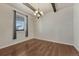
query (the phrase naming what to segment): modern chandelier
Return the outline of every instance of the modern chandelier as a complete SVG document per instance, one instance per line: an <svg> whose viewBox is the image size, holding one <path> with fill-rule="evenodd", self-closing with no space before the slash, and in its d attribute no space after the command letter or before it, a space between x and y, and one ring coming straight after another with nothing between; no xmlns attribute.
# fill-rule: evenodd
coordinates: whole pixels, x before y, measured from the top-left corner
<svg viewBox="0 0 79 59"><path fill-rule="evenodd" d="M38 11L37 9L34 13L34 15L39 19L40 16L44 15L43 11L41 11L38 7Z"/></svg>

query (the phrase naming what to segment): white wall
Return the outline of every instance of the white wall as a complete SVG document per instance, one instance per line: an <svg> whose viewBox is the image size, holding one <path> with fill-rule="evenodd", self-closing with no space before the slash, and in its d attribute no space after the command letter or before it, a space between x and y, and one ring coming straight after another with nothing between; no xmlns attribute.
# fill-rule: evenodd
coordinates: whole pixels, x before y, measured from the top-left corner
<svg viewBox="0 0 79 59"><path fill-rule="evenodd" d="M26 37L18 36L21 37L16 39L16 40L11 39L13 38L13 10L15 9L10 6L6 4L0 4L0 48L3 48L8 46L11 45L21 42L22 42L29 39L33 37L33 20L32 22L33 19L34 18L29 15L28 16L28 37ZM23 13L23 12L16 9L14 10L16 10Z"/></svg>
<svg viewBox="0 0 79 59"><path fill-rule="evenodd" d="M29 24L28 27L28 35L29 35L28 37L24 37L20 36L18 39L14 40L12 39L13 33L13 10L16 8L11 8L13 7L6 5L8 4L0 4L0 48L1 48L11 45L21 42L22 42L31 38L38 38L50 41L54 41L60 43L69 44L73 44L73 34L72 30L73 31L72 27L73 23L72 25L73 15L73 11L72 9L74 8L70 7L67 7L58 11L55 13L53 13L53 11L45 15L39 19L40 20L35 19L29 15L28 19L29 17L28 24ZM17 9L15 10L18 10L18 11L23 13L23 12L19 10Z"/></svg>
<svg viewBox="0 0 79 59"><path fill-rule="evenodd" d="M74 13L73 26L74 31L73 29L74 32L74 45L78 50L79 52L79 4L74 4L74 10L73 8Z"/></svg>
<svg viewBox="0 0 79 59"><path fill-rule="evenodd" d="M72 45L73 43L73 31L72 27L73 23L72 25L73 17L73 10L72 6L68 7L67 7L57 11L56 13L53 13L53 11L45 15L38 20L37 19L36 25L37 23L36 28L35 32L36 31L35 33L36 35L36 38L38 38L50 41L54 41L59 43L68 44Z"/></svg>

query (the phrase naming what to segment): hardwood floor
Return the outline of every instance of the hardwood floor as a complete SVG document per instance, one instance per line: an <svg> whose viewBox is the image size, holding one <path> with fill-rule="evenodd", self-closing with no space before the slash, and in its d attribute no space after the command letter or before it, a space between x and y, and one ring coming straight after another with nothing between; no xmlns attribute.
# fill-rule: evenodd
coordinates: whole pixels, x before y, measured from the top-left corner
<svg viewBox="0 0 79 59"><path fill-rule="evenodd" d="M8 56L8 55L11 56L78 56L79 54L78 52L73 46L69 45L61 44L53 42L43 41L45 40L34 39L32 39L27 41L11 46L6 48L0 49L0 55L1 55L5 56L3 55Z"/></svg>

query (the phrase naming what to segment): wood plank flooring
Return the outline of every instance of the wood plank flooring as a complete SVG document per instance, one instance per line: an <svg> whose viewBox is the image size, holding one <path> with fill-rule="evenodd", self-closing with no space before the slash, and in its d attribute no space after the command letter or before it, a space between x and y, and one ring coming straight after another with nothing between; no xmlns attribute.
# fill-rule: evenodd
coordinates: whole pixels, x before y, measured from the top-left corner
<svg viewBox="0 0 79 59"><path fill-rule="evenodd" d="M79 54L78 52L73 46L69 45L61 44L53 42L46 41L37 39L33 39L26 41L12 46L2 49L0 49L0 55L1 55L5 56L3 55L8 56L8 55L11 56L78 56Z"/></svg>

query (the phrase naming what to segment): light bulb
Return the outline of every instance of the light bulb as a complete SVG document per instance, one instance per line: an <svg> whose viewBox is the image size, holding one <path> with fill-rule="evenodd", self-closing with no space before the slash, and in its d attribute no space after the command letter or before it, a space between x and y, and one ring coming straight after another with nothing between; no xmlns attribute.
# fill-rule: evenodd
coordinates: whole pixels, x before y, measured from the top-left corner
<svg viewBox="0 0 79 59"><path fill-rule="evenodd" d="M33 14L36 16L36 13Z"/></svg>
<svg viewBox="0 0 79 59"><path fill-rule="evenodd" d="M35 12L36 13L38 13L37 9Z"/></svg>
<svg viewBox="0 0 79 59"><path fill-rule="evenodd" d="M45 15L44 14L41 10L40 13L41 15Z"/></svg>

